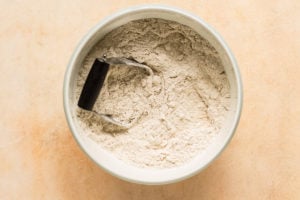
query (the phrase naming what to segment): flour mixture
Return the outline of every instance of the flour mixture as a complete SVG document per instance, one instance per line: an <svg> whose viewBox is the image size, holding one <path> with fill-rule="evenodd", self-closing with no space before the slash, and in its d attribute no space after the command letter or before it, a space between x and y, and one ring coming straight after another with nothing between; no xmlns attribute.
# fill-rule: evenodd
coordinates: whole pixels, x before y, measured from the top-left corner
<svg viewBox="0 0 300 200"><path fill-rule="evenodd" d="M214 48L203 38L190 28L175 22L158 19L145 19L131 22L116 29L107 34L88 54L78 74L76 92L76 98L78 99L88 73L95 59L103 56L132 58L152 68L153 76L147 76L143 70L136 68L115 66L111 66L107 79L94 107L95 111L112 115L122 122L132 124L131 128L122 132L107 133L101 121L90 113L77 108L77 120L84 131L82 132L116 157L130 164L144 168L169 168L185 164L202 151L212 142L214 137L219 133L228 111L230 98L228 81L218 54Z"/></svg>

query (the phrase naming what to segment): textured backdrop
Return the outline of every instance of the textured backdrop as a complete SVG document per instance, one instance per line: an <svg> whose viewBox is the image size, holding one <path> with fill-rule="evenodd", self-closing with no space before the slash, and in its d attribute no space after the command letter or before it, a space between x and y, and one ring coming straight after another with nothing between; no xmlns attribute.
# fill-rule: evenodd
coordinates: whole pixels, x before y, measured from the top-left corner
<svg viewBox="0 0 300 200"><path fill-rule="evenodd" d="M63 77L69 58L76 45L85 33L100 20L112 13L128 6L154 1L122 0L94 0L36 1L0 0L0 84L1 97L0 102L0 199L73 199L135 200L146 199L194 200L203 199L300 199L300 68L300 1L296 0L283 1L277 0L240 0L230 1L212 0L160 1L160 3L175 6L186 10L201 17L219 31L234 52L241 70L244 86L244 105L241 120L235 136L228 147L216 161L201 173L183 182L164 186L145 186L128 183L113 177L97 167L93 162L86 157L76 144L70 133L63 113L62 96Z"/></svg>

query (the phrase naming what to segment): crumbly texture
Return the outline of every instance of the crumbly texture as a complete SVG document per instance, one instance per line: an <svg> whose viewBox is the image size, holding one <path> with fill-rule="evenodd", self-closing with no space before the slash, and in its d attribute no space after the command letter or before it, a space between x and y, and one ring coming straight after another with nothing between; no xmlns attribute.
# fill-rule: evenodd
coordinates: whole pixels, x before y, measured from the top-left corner
<svg viewBox="0 0 300 200"><path fill-rule="evenodd" d="M182 165L188 162L197 155L205 150L219 132L225 119L229 106L230 95L229 90L229 84L217 51L202 37L189 27L175 22L158 19L143 19L128 23L110 32L100 41L94 47L87 56L78 75L76 91L76 98L78 99L89 71L95 59L103 56L112 57L122 57L133 58L139 62L148 65L153 71L153 75L149 75L143 70L137 67L111 66L106 81L94 107L95 111L112 115L115 119L130 126L129 130L105 132L105 123L93 114L77 108L77 114L76 119L80 124L83 133L99 144L99 148L103 148L127 163L143 168L169 168Z"/></svg>

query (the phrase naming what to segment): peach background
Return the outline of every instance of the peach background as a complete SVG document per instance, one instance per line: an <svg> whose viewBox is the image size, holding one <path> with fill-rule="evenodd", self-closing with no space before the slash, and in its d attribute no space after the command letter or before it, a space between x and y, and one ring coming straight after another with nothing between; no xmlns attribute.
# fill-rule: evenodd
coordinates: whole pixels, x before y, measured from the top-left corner
<svg viewBox="0 0 300 200"><path fill-rule="evenodd" d="M203 18L221 33L235 54L242 74L244 85L244 106L241 120L235 136L226 150L214 163L201 173L183 182L162 186L145 186L128 183L113 177L97 167L93 162L86 157L76 144L67 126L62 106L62 86L65 69L72 52L83 35L102 18L124 7L154 1L122 0L95 0L35 1L1 0L0 5L0 84L1 97L0 102L0 199L105 199L112 200L123 199L190 199L300 199L300 56L300 1L296 0L283 1L277 0L243 0L239 1L203 0L165 0L159 2L182 8Z"/></svg>

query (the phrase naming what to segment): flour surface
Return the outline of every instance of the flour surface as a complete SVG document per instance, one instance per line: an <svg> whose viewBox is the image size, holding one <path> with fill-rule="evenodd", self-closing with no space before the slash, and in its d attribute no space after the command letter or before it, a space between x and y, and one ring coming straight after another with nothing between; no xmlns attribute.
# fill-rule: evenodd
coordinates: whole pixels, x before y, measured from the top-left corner
<svg viewBox="0 0 300 200"><path fill-rule="evenodd" d="M76 98L78 99L87 75L95 59L103 56L112 57L123 57L132 58L151 67L154 73L152 76L147 75L144 70L132 67L116 66L111 67L105 84L95 105L94 110L100 113L110 114L123 123L131 124L131 128L124 132L108 133L103 131L104 123L93 115L78 108L76 119L80 124L83 133L99 144L99 148L103 148L125 162L143 168L169 168L185 164L205 149L219 132L225 119L229 106L230 97L228 81L218 54L214 48L203 38L189 27L170 21L159 19L147 19L130 22L110 32L89 52L78 74L76 90Z"/></svg>

